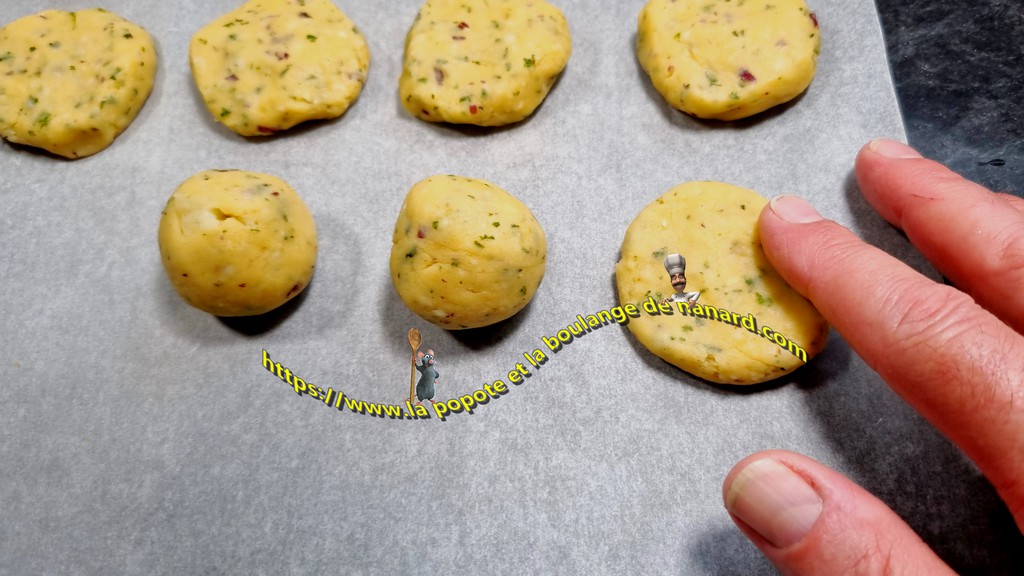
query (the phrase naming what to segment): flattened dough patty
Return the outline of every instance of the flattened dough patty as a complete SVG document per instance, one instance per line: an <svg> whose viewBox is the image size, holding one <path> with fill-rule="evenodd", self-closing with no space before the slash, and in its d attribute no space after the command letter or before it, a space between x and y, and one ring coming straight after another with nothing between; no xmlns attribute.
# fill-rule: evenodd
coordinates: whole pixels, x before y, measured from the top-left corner
<svg viewBox="0 0 1024 576"><path fill-rule="evenodd" d="M629 329L650 352L691 374L712 382L731 384L753 384L773 379L796 369L824 348L829 327L815 308L784 281L765 258L757 232L757 218L767 200L750 190L718 182L693 182L676 186L643 209L628 227L615 271L620 303L648 304L641 316L630 321ZM675 294L664 260L671 254L681 254L685 259L686 290L701 293L696 303L689 306L689 314L682 313L675 301L668 304L673 314L650 314L651 305Z"/></svg>
<svg viewBox="0 0 1024 576"><path fill-rule="evenodd" d="M422 7L407 35L403 70L399 84L401 101L410 114L427 121L492 126L500 126L520 121L531 115L546 97L557 77L567 64L571 51L571 36L566 20L560 10L542 0L491 0L487 2L465 2L461 0L429 0Z"/></svg>
<svg viewBox="0 0 1024 576"><path fill-rule="evenodd" d="M446 329L462 329L486 326L508 318L520 311L533 297L543 278L546 262L546 237L539 223L525 205L507 192L486 181L450 175L429 177L413 186L403 204L395 226L390 264L392 280L400 297L412 311L429 322Z"/></svg>
<svg viewBox="0 0 1024 576"><path fill-rule="evenodd" d="M732 120L747 117L793 99L809 86L815 73L820 41L817 19L802 0L709 0L699 1L649 0L639 15L637 41L638 60L657 90L672 107L701 118Z"/></svg>
<svg viewBox="0 0 1024 576"><path fill-rule="evenodd" d="M269 135L308 120L334 118L343 114L360 94L368 71L370 56L366 41L352 21L329 0L250 0L239 8L216 19L195 34L190 45L190 61L196 85L214 119L242 136Z"/></svg>
<svg viewBox="0 0 1024 576"><path fill-rule="evenodd" d="M115 14L101 9L87 9L74 12L48 10L16 20L0 30L0 130L0 135L12 142L37 147L68 158L77 158L92 155L106 148L135 118L151 92L157 67L157 56L152 38L145 30Z"/></svg>
<svg viewBox="0 0 1024 576"><path fill-rule="evenodd" d="M162 214L158 238L162 260L170 281L182 298L194 307L218 316L244 316L262 314L278 307L300 293L308 285L313 273L317 255L317 236L313 217L296 192L281 179L264 174L234 170L211 170L198 173L184 182L171 196Z"/></svg>

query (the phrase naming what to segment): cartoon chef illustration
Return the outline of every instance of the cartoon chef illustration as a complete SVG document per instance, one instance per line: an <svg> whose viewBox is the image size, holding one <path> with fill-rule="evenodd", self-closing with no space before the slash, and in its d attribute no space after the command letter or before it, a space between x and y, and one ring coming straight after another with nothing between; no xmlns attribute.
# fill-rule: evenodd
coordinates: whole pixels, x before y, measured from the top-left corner
<svg viewBox="0 0 1024 576"><path fill-rule="evenodd" d="M675 302L684 302L688 304L695 304L700 295L700 292L685 292L687 282L685 274L686 264L685 258L680 254L674 254L670 254L665 258L664 265L670 277L670 281L675 291L672 295L663 299L662 303Z"/></svg>

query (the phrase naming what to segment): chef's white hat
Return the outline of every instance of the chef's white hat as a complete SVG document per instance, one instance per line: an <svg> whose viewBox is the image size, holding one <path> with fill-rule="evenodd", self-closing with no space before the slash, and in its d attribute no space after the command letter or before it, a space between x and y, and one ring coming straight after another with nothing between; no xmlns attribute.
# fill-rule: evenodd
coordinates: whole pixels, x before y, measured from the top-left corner
<svg viewBox="0 0 1024 576"><path fill-rule="evenodd" d="M664 261L664 265L670 276L676 274L685 274L686 262L684 257L679 254L669 254Z"/></svg>

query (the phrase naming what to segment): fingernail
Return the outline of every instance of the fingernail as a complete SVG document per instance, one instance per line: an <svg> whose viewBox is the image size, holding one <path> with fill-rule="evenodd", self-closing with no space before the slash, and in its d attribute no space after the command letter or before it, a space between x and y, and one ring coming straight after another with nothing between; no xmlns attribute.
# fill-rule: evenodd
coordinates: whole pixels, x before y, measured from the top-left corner
<svg viewBox="0 0 1024 576"><path fill-rule="evenodd" d="M794 223L806 223L815 222L823 219L821 215L808 203L799 197L791 195L778 195L770 201L770 206L772 210L778 217L787 222Z"/></svg>
<svg viewBox="0 0 1024 576"><path fill-rule="evenodd" d="M888 158L898 159L919 158L923 158L916 150L905 144L889 139L875 139L868 144L869 149L879 154Z"/></svg>
<svg viewBox="0 0 1024 576"><path fill-rule="evenodd" d="M777 548L786 548L802 540L815 524L822 510L822 500L807 482L789 468L773 459L767 458L749 463L733 480L726 495L726 508Z"/></svg>

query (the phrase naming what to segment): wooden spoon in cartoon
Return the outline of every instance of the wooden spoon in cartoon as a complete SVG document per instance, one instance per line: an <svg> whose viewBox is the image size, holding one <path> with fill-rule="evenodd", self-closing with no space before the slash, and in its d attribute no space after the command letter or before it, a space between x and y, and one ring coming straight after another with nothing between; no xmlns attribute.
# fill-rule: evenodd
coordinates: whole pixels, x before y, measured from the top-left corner
<svg viewBox="0 0 1024 576"><path fill-rule="evenodd" d="M416 367L417 353L418 349L421 344L421 335L417 328L411 328L408 333L408 340L412 349L411 366L410 395L409 400L410 404L415 402Z"/></svg>

